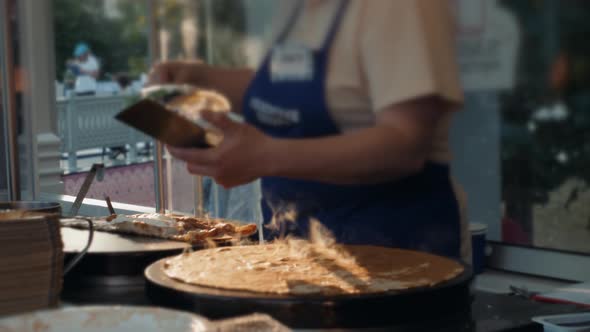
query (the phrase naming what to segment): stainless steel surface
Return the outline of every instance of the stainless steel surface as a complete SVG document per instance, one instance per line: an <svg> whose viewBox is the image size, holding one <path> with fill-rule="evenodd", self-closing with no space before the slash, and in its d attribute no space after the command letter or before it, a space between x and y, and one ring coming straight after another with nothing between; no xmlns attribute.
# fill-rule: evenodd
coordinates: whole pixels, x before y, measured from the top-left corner
<svg viewBox="0 0 590 332"><path fill-rule="evenodd" d="M91 246L93 241L94 231L92 220L84 218L78 218L84 220L88 222L89 227L88 232L88 236L86 245L82 249L77 255L68 262L64 268L63 275L67 275L80 261L88 252Z"/></svg>
<svg viewBox="0 0 590 332"><path fill-rule="evenodd" d="M86 196L95 177L96 177L98 181L102 181L104 169L104 164L93 164L83 183L69 212L69 216L76 216L78 213L83 201Z"/></svg>
<svg viewBox="0 0 590 332"><path fill-rule="evenodd" d="M166 206L164 188L164 176L163 172L164 168L164 148L161 142L156 141L156 148L154 164L154 189L156 197L156 212L162 213L166 213ZM158 20L157 5L155 0L148 0L147 4L148 6L148 20L149 36L148 40L149 54L149 60L151 64L154 64L161 59L160 46L160 40L158 32Z"/></svg>
<svg viewBox="0 0 590 332"><path fill-rule="evenodd" d="M165 203L164 182L164 162L163 160L164 148L162 143L156 140L155 147L154 173L155 195L156 203L155 201L156 209L157 213L165 213L165 209L166 207Z"/></svg>
<svg viewBox="0 0 590 332"><path fill-rule="evenodd" d="M582 254L567 252L541 249L537 248L515 246L494 242L491 243L492 253L489 259L488 265L493 268L504 270L565 280L578 281L582 282L587 281L590 275L590 256Z"/></svg>
<svg viewBox="0 0 590 332"><path fill-rule="evenodd" d="M105 232L95 232L93 241L88 251L93 254L130 253L135 253L155 251L181 250L189 246L188 244L181 242L153 238L109 233ZM86 245L88 237L88 230L84 230L62 227L61 232L64 244L64 252L69 253L80 252Z"/></svg>
<svg viewBox="0 0 590 332"><path fill-rule="evenodd" d="M9 4L7 0L0 0L0 74L0 94L2 105L3 122L6 148L7 164L7 171L8 199L14 201L20 200L21 196L20 187L18 135L17 128L17 115L15 99L16 93L16 89L15 74L12 57L13 53L13 47L11 38L12 34L9 17L10 13Z"/></svg>
<svg viewBox="0 0 590 332"><path fill-rule="evenodd" d="M196 176L195 179L195 204L194 208L195 214L198 217L202 217L205 215L204 202L203 198L204 194L204 188L203 177L201 176Z"/></svg>

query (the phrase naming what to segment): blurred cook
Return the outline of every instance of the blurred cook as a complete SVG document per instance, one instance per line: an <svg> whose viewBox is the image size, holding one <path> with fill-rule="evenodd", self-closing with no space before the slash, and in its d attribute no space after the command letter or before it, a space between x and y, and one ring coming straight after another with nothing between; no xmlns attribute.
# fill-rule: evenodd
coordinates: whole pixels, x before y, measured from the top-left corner
<svg viewBox="0 0 590 332"><path fill-rule="evenodd" d="M81 42L76 45L73 54L75 58L74 60L69 60L67 64L69 70L73 72L76 77L74 91L79 95L90 95L96 93L97 83L97 79L100 73L100 65L98 60L92 53L89 47L86 43Z"/></svg>
<svg viewBox="0 0 590 332"><path fill-rule="evenodd" d="M231 100L234 112L242 113L248 123L236 123L221 114L205 113L204 117L224 132L224 140L218 147L209 149L170 149L175 157L187 161L189 172L214 177L219 184L230 187L261 178L265 222L296 212L296 222L289 225L288 232L305 236L309 220L315 218L331 230L339 243L368 244L415 249L458 258L461 251L461 227L459 206L449 175L450 152L448 139L450 119L462 102L462 93L458 79L454 53L452 23L447 1L412 0L374 0L370 1L316 0L287 2L295 5L276 34L275 42L258 70L221 68L192 62L171 62L155 65L151 74L152 83L187 83L218 90Z"/></svg>

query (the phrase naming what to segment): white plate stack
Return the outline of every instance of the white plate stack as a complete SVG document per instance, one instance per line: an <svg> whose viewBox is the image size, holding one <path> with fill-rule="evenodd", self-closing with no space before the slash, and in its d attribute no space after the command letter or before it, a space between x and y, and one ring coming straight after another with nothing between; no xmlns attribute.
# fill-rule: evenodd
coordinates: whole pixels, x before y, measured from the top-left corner
<svg viewBox="0 0 590 332"><path fill-rule="evenodd" d="M0 316L15 313L57 306L62 285L63 259L63 246L59 226L58 216L26 213L15 211L0 212Z"/></svg>

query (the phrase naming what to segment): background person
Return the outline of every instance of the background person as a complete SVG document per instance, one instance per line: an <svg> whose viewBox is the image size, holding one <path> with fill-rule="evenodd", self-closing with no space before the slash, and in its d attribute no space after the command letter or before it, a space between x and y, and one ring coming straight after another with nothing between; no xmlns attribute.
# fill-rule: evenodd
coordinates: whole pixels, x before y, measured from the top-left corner
<svg viewBox="0 0 590 332"><path fill-rule="evenodd" d="M100 74L100 64L97 58L92 53L88 45L82 42L76 45L73 54L75 58L74 60L69 60L67 64L70 71L75 75L74 92L78 95L92 95L96 93L97 85L97 80Z"/></svg>

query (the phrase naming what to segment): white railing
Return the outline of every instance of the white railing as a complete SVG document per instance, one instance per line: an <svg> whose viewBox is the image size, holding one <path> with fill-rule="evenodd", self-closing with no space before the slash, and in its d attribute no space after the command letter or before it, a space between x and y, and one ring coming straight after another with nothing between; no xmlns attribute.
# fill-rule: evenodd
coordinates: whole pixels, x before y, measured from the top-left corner
<svg viewBox="0 0 590 332"><path fill-rule="evenodd" d="M68 165L70 169L76 169L77 161L76 152L85 149L114 147L127 145L130 147L127 156L128 160L135 160L137 153L137 143L150 141L152 139L118 121L113 117L127 106L129 96L89 96L87 97L74 97L57 101L58 124L58 132L62 142L61 151L68 154Z"/></svg>

